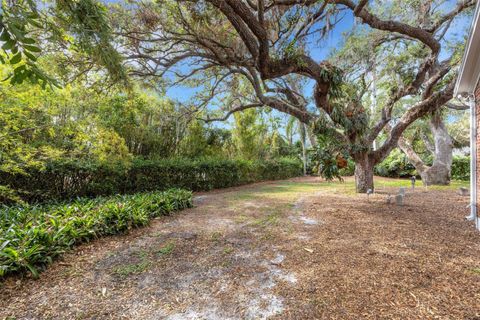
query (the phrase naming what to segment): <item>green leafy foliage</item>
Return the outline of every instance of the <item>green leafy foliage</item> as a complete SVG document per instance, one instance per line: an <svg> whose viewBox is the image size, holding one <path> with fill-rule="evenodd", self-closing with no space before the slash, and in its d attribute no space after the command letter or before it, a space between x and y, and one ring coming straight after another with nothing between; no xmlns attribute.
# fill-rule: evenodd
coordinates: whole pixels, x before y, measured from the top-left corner
<svg viewBox="0 0 480 320"><path fill-rule="evenodd" d="M0 185L0 203L7 204L21 203L23 202L17 191L7 186Z"/></svg>
<svg viewBox="0 0 480 320"><path fill-rule="evenodd" d="M376 165L374 169L376 175L386 177L397 178L410 177L417 174L414 166L410 164L407 157L398 149L394 149L390 155L382 162ZM451 178L455 180L460 180L467 181L470 177L470 158L463 156L454 156L452 160L451 174ZM432 158L426 158L425 161L426 165L432 165Z"/></svg>
<svg viewBox="0 0 480 320"><path fill-rule="evenodd" d="M27 174L14 174L0 173L0 180L14 190L20 190L24 198L31 202L44 201L50 199L66 199L85 196L90 197L120 193L122 194L166 189L175 187L198 191L235 186L265 180L283 179L302 175L302 164L298 159L280 158L272 160L251 160L193 159L134 160L131 164L119 164L115 166L101 162L59 161L48 163L44 169L32 171Z"/></svg>
<svg viewBox="0 0 480 320"><path fill-rule="evenodd" d="M392 177L396 178L405 177L410 177L417 174L414 166L409 162L407 156L398 149L394 149L386 159L380 163L375 166L374 171L376 175L387 177Z"/></svg>
<svg viewBox="0 0 480 320"><path fill-rule="evenodd" d="M114 39L112 35L112 30L108 18L108 10L102 3L96 0L68 1L70 0L56 0L56 5L53 16L60 22L59 24L63 29L60 31L74 36L69 38L73 45L73 49L77 48L86 53L97 64L103 66L114 81L128 84L126 71L123 65L123 59L113 45Z"/></svg>
<svg viewBox="0 0 480 320"><path fill-rule="evenodd" d="M462 180L466 181L470 179L470 157L460 156L455 156L453 157L451 173L452 179L458 180Z"/></svg>
<svg viewBox="0 0 480 320"><path fill-rule="evenodd" d="M40 84L44 89L47 85L60 87L57 79L49 74L48 69L37 63L38 56L45 52L49 44L54 44L62 50L64 54L71 53L81 53L93 63L106 69L109 75L114 81L127 83L127 75L121 57L112 44L113 40L111 29L108 20L106 7L96 0L69 1L59 0L40 5L38 1L28 0L20 0L16 1L3 1L0 14L0 41L1 45L0 64L8 64L12 66L12 71L8 77L10 84L16 85L21 84L28 79L31 83Z"/></svg>
<svg viewBox="0 0 480 320"><path fill-rule="evenodd" d="M313 150L310 150L310 159L313 166L313 172L318 174L329 181L336 179L342 180L342 169L348 166L348 162L347 160L349 157L344 146L333 140L331 134L319 133L317 136L317 144Z"/></svg>
<svg viewBox="0 0 480 320"><path fill-rule="evenodd" d="M131 94L125 94L115 89L108 95L94 91L79 84L68 85L60 89L46 90L27 83L16 86L3 83L0 88L3 97L0 106L0 203L11 203L23 199L33 202L55 199L66 199L82 196L90 197L120 193L131 193L148 190L161 190L175 186L196 190L204 190L268 179L276 179L298 175L298 160L281 159L282 156L298 157L300 150L294 143L291 132L290 138L282 136L279 125L269 127L264 123L263 114L251 112L241 116L233 129L210 126L198 120L184 116L186 110L168 99L139 89ZM205 160L206 157L217 159L251 159L251 161L233 160ZM6 71L4 65L0 71Z"/></svg>
<svg viewBox="0 0 480 320"><path fill-rule="evenodd" d="M28 0L14 1L8 6L5 1L2 5L2 11L0 14L0 39L2 52L0 54L0 62L3 64L10 64L13 68L8 78L11 84L21 84L27 79L34 83L39 83L44 87L48 84L57 85L56 81L36 65L37 55L41 50L38 45L38 40L32 38L32 31L43 27L40 14L37 9L35 1Z"/></svg>
<svg viewBox="0 0 480 320"><path fill-rule="evenodd" d="M320 148L316 148L311 155L311 159L315 166L315 170L318 174L324 178L329 181L334 180L335 178L342 179L339 171L339 167L337 166L336 157L331 153L327 150Z"/></svg>
<svg viewBox="0 0 480 320"><path fill-rule="evenodd" d="M23 272L28 270L34 277L38 277L39 271L63 253L78 244L103 236L126 232L130 229L146 225L154 217L171 214L172 212L192 206L192 193L181 189L171 189L164 192L142 193L130 195L107 197L100 197L93 199L80 198L68 203L59 203L39 205L26 205L7 207L3 207L0 213L0 277L15 272Z"/></svg>
<svg viewBox="0 0 480 320"><path fill-rule="evenodd" d="M260 122L260 112L255 109L250 109L242 112L234 113L235 126L232 131L233 141L236 149L241 156L246 159L257 159L262 153L264 145L259 141L264 138L266 130L266 126Z"/></svg>
<svg viewBox="0 0 480 320"><path fill-rule="evenodd" d="M30 170L40 169L44 167L45 163L60 159L95 161L112 163L129 161L131 156L123 138L116 130L98 118L103 115L103 109L97 107L109 101L80 86L67 86L60 90L43 90L37 86L28 84L13 86L3 82L0 86L2 98L0 102L0 172L15 173L25 173ZM5 67L1 67L0 71L6 72Z"/></svg>

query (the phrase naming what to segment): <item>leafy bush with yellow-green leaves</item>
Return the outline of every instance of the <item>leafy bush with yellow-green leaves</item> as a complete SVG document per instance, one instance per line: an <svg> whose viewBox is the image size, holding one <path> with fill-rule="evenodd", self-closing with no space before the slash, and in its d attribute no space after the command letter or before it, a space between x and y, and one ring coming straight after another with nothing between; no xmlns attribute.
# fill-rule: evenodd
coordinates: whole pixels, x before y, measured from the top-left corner
<svg viewBox="0 0 480 320"><path fill-rule="evenodd" d="M92 199L80 198L68 203L57 203L38 205L25 205L0 208L0 277L16 272L30 271L34 277L57 257L76 245L99 237L126 232L133 228L147 225L152 218L164 215L192 206L192 192L180 189L171 189L166 191L107 197L100 197Z"/></svg>

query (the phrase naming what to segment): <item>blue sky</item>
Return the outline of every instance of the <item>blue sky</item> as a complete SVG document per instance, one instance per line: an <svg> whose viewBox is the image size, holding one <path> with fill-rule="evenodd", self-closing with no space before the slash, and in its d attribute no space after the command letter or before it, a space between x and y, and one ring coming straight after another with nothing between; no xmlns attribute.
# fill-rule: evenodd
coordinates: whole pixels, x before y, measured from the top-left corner
<svg viewBox="0 0 480 320"><path fill-rule="evenodd" d="M318 61L322 61L326 59L332 50L338 47L341 42L343 33L351 30L354 24L354 19L352 14L349 10L340 22L330 32L327 38L319 44L310 44L309 49L312 57ZM169 88L166 93L168 97L182 102L186 102L194 95L197 89L184 86L174 86ZM313 82L309 81L308 85L307 92L312 90L313 86Z"/></svg>
<svg viewBox="0 0 480 320"><path fill-rule="evenodd" d="M329 54L340 45L343 39L343 34L351 30L354 25L354 18L351 11L347 11L341 20L329 33L325 39L318 43L310 43L308 47L311 57L318 61L322 61L328 58ZM168 97L183 103L187 102L199 89L182 86L174 86L167 89L166 94ZM307 96L311 96L315 82L312 80L308 80L304 88L303 87L304 92ZM233 118L232 116L228 121L222 122L215 122L211 124L216 127L228 127L232 124ZM273 109L269 116L278 118L278 117L286 119L290 116ZM280 133L284 134L284 128L280 128Z"/></svg>

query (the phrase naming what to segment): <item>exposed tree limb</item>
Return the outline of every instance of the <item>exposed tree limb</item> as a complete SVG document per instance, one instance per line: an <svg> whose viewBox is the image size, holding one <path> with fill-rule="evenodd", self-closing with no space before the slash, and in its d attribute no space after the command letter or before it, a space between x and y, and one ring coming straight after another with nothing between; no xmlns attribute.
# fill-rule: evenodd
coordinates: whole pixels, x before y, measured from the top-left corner
<svg viewBox="0 0 480 320"><path fill-rule="evenodd" d="M460 102L458 103L448 102L450 103L445 104L445 106L451 109L462 111L467 110L471 109L470 108L469 106L465 104Z"/></svg>
<svg viewBox="0 0 480 320"><path fill-rule="evenodd" d="M227 112L224 116L216 118L210 118L208 115L206 119L201 118L198 120L201 120L205 122L223 121L227 120L231 115L237 112L243 111L251 108L255 108L262 107L263 105L259 103L253 103L255 104L242 105L235 107Z"/></svg>
<svg viewBox="0 0 480 320"><path fill-rule="evenodd" d="M397 144L398 140L407 127L417 119L441 107L451 99L452 100L455 83L454 78L445 89L432 95L428 98L419 102L411 107L399 120L397 124L392 129L389 136L380 148L372 153L373 157L377 162L383 159Z"/></svg>

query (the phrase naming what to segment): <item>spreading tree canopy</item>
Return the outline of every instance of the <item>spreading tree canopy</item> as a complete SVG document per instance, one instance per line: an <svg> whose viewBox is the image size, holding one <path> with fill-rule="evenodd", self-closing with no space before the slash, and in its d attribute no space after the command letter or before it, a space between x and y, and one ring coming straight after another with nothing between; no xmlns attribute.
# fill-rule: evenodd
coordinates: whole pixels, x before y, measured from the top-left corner
<svg viewBox="0 0 480 320"><path fill-rule="evenodd" d="M123 37L122 48L136 76L167 79L173 84L184 83L201 86L204 90L198 97L196 105L199 109L218 99L237 85L240 79L250 84L250 94L238 94L230 104L221 108L223 115L215 119L223 120L233 113L250 108L269 107L288 114L315 128L318 134L327 134L347 148L356 163L357 191L364 192L373 187L373 166L387 156L396 145L403 132L417 119L442 106L452 98L456 69L461 51L449 48L449 32L457 18L474 6L474 0L453 3L441 0L393 1L388 2L339 0L322 1L312 0L260 0L256 1L220 0L162 0L162 1L134 4L123 10L119 9L117 27L117 34ZM312 46L321 46L323 37L341 21L345 14L353 15L360 26L355 29L364 34L351 34L362 39L354 44L350 38L334 60L318 62L311 53ZM370 112L363 97L370 87L368 79L377 66L394 79L391 86L383 89L383 100L378 105L379 112ZM313 94L306 96L291 84L299 77L314 82ZM403 99L412 99L412 105L399 116L395 117L395 108ZM383 143L373 151L372 142L379 138ZM314 107L309 107L310 100Z"/></svg>

